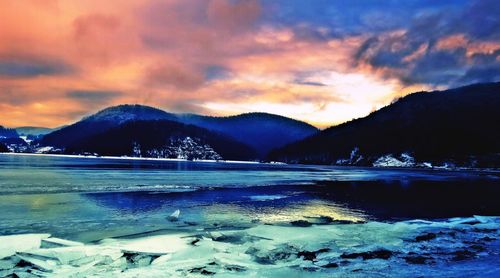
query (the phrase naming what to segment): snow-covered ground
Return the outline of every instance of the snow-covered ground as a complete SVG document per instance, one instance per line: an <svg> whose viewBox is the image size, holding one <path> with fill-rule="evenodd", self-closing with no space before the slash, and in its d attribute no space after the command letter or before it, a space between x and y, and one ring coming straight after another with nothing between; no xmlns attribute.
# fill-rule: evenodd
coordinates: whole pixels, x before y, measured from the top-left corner
<svg viewBox="0 0 500 278"><path fill-rule="evenodd" d="M374 167L414 167L416 166L415 159L407 153L402 153L399 158L396 158L392 155L391 154L383 156L377 159L373 164Z"/></svg>
<svg viewBox="0 0 500 278"><path fill-rule="evenodd" d="M414 277L418 276L465 277L476 276L497 278L500 273L500 245L498 241L500 218L479 216L467 218L455 218L437 221L414 220L391 223L375 222L337 222L329 217L319 217L306 220L277 224L260 223L246 228L231 228L203 227L191 223L188 229L171 233L104 239L94 244L86 244L53 238L46 234L31 234L0 237L0 276L16 275L22 277L40 276L45 277L176 277L214 275L218 277L236 276L257 277L327 277L333 276L376 277Z"/></svg>
<svg viewBox="0 0 500 278"><path fill-rule="evenodd" d="M30 156L40 156L57 157L78 158L101 159L108 159L131 160L158 161L192 161L196 162L223 163L230 163L253 164L261 164L261 162L255 161L248 161L226 160L217 160L201 159L189 160L185 158L165 158L143 157L121 156L107 156L85 155L78 155L58 154L36 153L17 153L12 152L8 153L1 153L7 155ZM271 163L274 164L286 164L284 163Z"/></svg>

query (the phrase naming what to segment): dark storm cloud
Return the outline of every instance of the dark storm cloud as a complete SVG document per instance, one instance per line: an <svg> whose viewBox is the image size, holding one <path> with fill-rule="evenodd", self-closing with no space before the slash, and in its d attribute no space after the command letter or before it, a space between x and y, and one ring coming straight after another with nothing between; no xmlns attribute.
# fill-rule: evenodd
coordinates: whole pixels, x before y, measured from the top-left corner
<svg viewBox="0 0 500 278"><path fill-rule="evenodd" d="M214 80L230 78L231 74L230 70L223 66L217 65L210 65L206 67L204 71L205 75L205 79L208 80Z"/></svg>
<svg viewBox="0 0 500 278"><path fill-rule="evenodd" d="M416 14L423 11L434 11L441 10L452 11L458 6L463 6L469 1L463 0L443 0L439 1L421 0L405 0L404 2L391 0L384 1L376 0L341 0L337 1L325 0L306 1L296 0L278 0L274 1L265 2L267 7L264 12L263 20L275 25L296 26L306 23L311 26L328 28L335 36L344 35L361 34L369 32L376 32L385 31L408 27L409 23L408 19L413 17Z"/></svg>
<svg viewBox="0 0 500 278"><path fill-rule="evenodd" d="M498 73L494 70L498 68L498 49L493 53L477 53L468 58L467 51L471 44L485 42L498 42L500 30L498 17L500 4L496 1L474 1L469 5L465 5L458 9L421 12L414 16L409 26L403 33L390 35L380 34L368 38L359 48L354 56L355 64L361 64L366 63L376 68L388 69L387 77L397 77L407 85L416 84L444 85L453 86L461 85L468 82L490 82L498 79ZM439 47L438 42L448 36L462 35L468 40L462 45L454 45L445 49Z"/></svg>
<svg viewBox="0 0 500 278"><path fill-rule="evenodd" d="M452 51L431 51L426 53L421 59L417 60L414 66L407 76L403 76L403 81L408 84L424 83L436 85L443 84L450 85L450 82L459 79L464 73L464 68L466 63L465 58L465 49L460 48Z"/></svg>
<svg viewBox="0 0 500 278"><path fill-rule="evenodd" d="M295 84L311 86L315 86L322 87L327 86L326 84L319 82L309 81L295 80L294 82Z"/></svg>
<svg viewBox="0 0 500 278"><path fill-rule="evenodd" d="M470 36L477 39L493 39L497 40L500 39L500 2L496 0L476 0L472 6L464 11L464 16L460 20L462 24L456 26L465 29Z"/></svg>
<svg viewBox="0 0 500 278"><path fill-rule="evenodd" d="M121 96L121 93L117 91L95 90L76 90L72 91L68 91L65 96L76 101L83 102L89 104L105 104L111 102L112 100Z"/></svg>
<svg viewBox="0 0 500 278"><path fill-rule="evenodd" d="M66 74L71 72L71 67L61 62L51 61L24 60L12 59L0 59L0 76L16 78L27 78L39 76L44 75L59 75Z"/></svg>
<svg viewBox="0 0 500 278"><path fill-rule="evenodd" d="M477 66L470 69L460 78L459 82L466 84L481 82L495 82L500 80L500 64L491 64L493 65L481 66Z"/></svg>

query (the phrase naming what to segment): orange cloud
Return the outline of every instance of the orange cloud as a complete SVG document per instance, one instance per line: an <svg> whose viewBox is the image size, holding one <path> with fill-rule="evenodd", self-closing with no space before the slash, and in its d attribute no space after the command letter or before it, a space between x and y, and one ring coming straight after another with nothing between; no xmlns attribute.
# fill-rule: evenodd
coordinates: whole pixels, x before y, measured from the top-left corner
<svg viewBox="0 0 500 278"><path fill-rule="evenodd" d="M0 107L3 111L0 124L9 126L36 125L53 127L71 122L106 106L124 103L139 103L152 105L176 112L201 112L215 115L239 113L262 110L305 120L323 127L365 115L374 108L387 104L395 97L409 91L396 77L388 77L387 70L373 67L365 63L353 66L353 56L370 35L356 34L324 39L304 38L292 27L260 21L264 12L263 2L250 0L246 1L217 0L203 1L158 1L66 1L0 1ZM408 61L416 60L427 50L423 47L405 56ZM455 37L437 43L441 47L453 47L459 43ZM477 52L493 48L487 45L468 45ZM408 46L394 43L393 47L397 50ZM402 34L404 29L388 35L395 37ZM214 75L210 70L214 68L224 72ZM326 31L319 28L317 32L322 34Z"/></svg>

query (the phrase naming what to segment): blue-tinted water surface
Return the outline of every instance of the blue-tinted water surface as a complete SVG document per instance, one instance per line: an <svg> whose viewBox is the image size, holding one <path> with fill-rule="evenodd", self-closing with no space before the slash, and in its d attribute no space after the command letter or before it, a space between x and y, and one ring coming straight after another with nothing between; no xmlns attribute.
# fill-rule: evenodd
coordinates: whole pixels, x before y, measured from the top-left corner
<svg viewBox="0 0 500 278"><path fill-rule="evenodd" d="M475 215L500 215L500 206L497 201L500 191L499 174L490 172L355 168L322 166L162 161L17 155L0 154L0 234L47 232L60 237L89 241L111 236L118 236L162 229L189 229L190 222L214 225L245 225L257 222L284 222L321 215L338 219L361 221L373 219L387 221L403 219L426 218L431 219ZM171 223L165 218L176 209L180 209L183 222Z"/></svg>

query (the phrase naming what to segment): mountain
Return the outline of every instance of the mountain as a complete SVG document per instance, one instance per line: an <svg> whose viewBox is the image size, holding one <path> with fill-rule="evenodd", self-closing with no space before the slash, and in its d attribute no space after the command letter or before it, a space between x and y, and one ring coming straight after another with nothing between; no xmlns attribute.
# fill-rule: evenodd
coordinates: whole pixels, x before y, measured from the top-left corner
<svg viewBox="0 0 500 278"><path fill-rule="evenodd" d="M1 143L0 144L0 153L10 152L10 151L5 144Z"/></svg>
<svg viewBox="0 0 500 278"><path fill-rule="evenodd" d="M420 92L408 95L366 117L328 128L315 135L271 152L267 159L298 163L343 164L370 165L377 163L390 165L390 162L412 163L413 159L420 162L443 163L450 163L467 166L486 167L500 167L500 82L472 85L444 91Z"/></svg>
<svg viewBox="0 0 500 278"><path fill-rule="evenodd" d="M232 137L252 147L257 150L260 156L264 156L271 150L275 148L281 147L289 143L302 139L318 132L318 129L306 123L281 116L265 113L248 113L240 115L225 117L214 117L186 114L179 116L179 121L223 133Z"/></svg>
<svg viewBox="0 0 500 278"><path fill-rule="evenodd" d="M137 105L121 105L104 109L95 114L85 118L78 122L55 131L48 134L43 137L40 142L41 145L60 147L66 147L74 145L82 144L91 137L107 130L118 126L128 121L153 120L170 120L175 119L175 115L166 112L152 107Z"/></svg>
<svg viewBox="0 0 500 278"><path fill-rule="evenodd" d="M130 120L116 127L107 130L103 132L89 137L85 140L81 141L66 148L66 153L95 153L102 155L120 156L125 155L162 158L212 159L213 160L225 159L236 160L251 160L257 157L255 151L246 145L237 141L225 135L217 133L198 127L167 120Z"/></svg>
<svg viewBox="0 0 500 278"><path fill-rule="evenodd" d="M54 129L43 127L38 127L24 126L22 127L16 127L15 129L20 136L38 136L47 134L61 128L58 128Z"/></svg>
<svg viewBox="0 0 500 278"><path fill-rule="evenodd" d="M228 117L213 117L190 114L172 114L152 107L137 105L121 105L105 109L74 124L68 126L44 136L40 143L47 146L64 147L83 144L93 136L131 121L167 120L192 125L225 135L249 146L257 151L258 156L262 158L270 150L309 136L317 132L316 128L306 123L280 116L264 113L251 113Z"/></svg>
<svg viewBox="0 0 500 278"><path fill-rule="evenodd" d="M29 145L22 139L19 136L15 129L6 128L2 126L0 126L0 152L8 152L12 151L21 152L25 152L29 150Z"/></svg>
<svg viewBox="0 0 500 278"><path fill-rule="evenodd" d="M15 129L6 128L0 125L0 139L16 138L20 137L19 136Z"/></svg>

